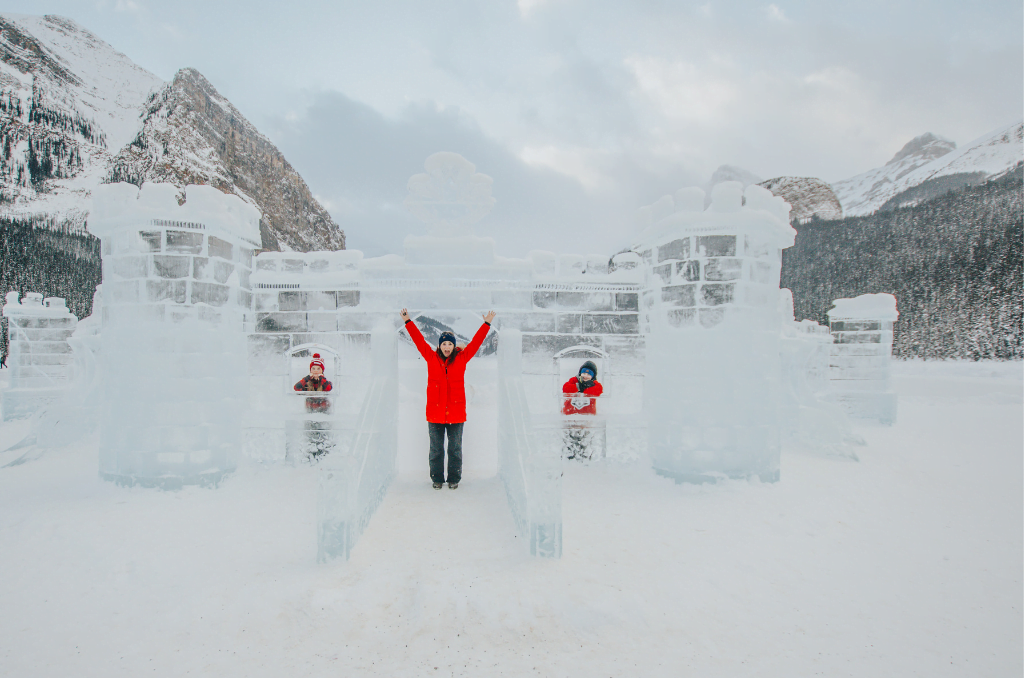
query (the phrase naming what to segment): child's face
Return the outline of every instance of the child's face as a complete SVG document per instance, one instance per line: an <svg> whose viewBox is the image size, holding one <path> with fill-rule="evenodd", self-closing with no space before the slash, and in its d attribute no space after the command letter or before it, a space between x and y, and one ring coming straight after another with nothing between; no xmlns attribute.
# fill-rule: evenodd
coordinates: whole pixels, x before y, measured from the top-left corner
<svg viewBox="0 0 1024 678"><path fill-rule="evenodd" d="M580 378L585 381L589 381L593 378L592 374L588 371L584 371L580 373Z"/></svg>
<svg viewBox="0 0 1024 678"><path fill-rule="evenodd" d="M319 365L315 365L310 367L310 375L314 378L320 378L323 374L323 370Z"/></svg>

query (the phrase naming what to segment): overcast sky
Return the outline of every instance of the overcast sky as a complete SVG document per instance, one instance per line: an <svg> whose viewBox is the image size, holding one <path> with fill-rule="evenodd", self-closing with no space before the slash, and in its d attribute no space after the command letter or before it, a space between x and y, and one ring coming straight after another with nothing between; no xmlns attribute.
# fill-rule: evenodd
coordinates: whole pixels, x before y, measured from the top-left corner
<svg viewBox="0 0 1024 678"><path fill-rule="evenodd" d="M406 181L432 151L458 151L495 179L496 210L476 229L518 255L529 244L562 251L602 252L627 242L634 209L682 186L704 183L719 164L734 164L765 178L782 175L815 176L834 182L883 164L912 137L930 131L962 144L1021 118L1024 107L1024 13L1020 0L994 2L879 0L852 2L702 2L566 0L351 2L82 0L8 0L6 11L68 16L167 81L181 67L195 67L283 152L349 235L349 246L375 254L399 249L402 236L419 228L401 207Z"/></svg>

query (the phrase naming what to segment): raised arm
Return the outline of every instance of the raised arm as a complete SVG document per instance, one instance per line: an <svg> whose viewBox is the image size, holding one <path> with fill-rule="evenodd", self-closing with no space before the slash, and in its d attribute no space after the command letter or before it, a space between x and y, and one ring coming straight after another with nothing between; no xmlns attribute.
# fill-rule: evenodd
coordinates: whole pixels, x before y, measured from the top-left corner
<svg viewBox="0 0 1024 678"><path fill-rule="evenodd" d="M491 322L495 316L495 311L490 311L484 318L484 322L478 330L464 351L460 352L460 357L464 355L467 362L474 357L482 344L491 327Z"/></svg>
<svg viewBox="0 0 1024 678"><path fill-rule="evenodd" d="M412 339L417 349L426 360L430 360L435 353L430 347L416 325L409 316L407 309L402 308L401 316L405 323L405 328Z"/></svg>

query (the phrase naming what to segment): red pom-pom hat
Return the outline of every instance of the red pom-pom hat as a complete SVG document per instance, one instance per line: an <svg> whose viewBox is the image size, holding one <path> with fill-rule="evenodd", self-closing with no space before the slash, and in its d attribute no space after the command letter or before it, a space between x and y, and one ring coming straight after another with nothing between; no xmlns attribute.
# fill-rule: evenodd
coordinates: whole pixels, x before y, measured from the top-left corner
<svg viewBox="0 0 1024 678"><path fill-rule="evenodd" d="M313 360L309 363L310 370L314 366L318 366L323 371L325 371L325 365L319 353L313 353Z"/></svg>

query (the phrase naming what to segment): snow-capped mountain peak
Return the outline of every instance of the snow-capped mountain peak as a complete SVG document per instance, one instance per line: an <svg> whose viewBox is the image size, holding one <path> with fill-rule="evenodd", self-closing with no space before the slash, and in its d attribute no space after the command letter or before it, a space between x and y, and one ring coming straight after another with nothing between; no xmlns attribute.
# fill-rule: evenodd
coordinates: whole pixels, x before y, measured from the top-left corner
<svg viewBox="0 0 1024 678"><path fill-rule="evenodd" d="M84 227L93 187L108 181L169 181L183 188L188 183L208 184L238 196L260 208L265 248L344 249L344 234L278 150L196 71L184 68L167 84L71 20L61 17L0 14L0 148L0 215L76 230Z"/></svg>
<svg viewBox="0 0 1024 678"><path fill-rule="evenodd" d="M909 142L887 162L886 166L898 165L902 170L923 165L956 149L955 142L929 132L916 137Z"/></svg>
<svg viewBox="0 0 1024 678"><path fill-rule="evenodd" d="M953 188L979 183L1002 174L1024 161L1024 123L1019 121L1009 126L987 134L958 149L953 142L933 134L924 134L910 141L885 165L848 179L834 183L833 187L846 216L863 216L881 209L913 204L933 197Z"/></svg>

